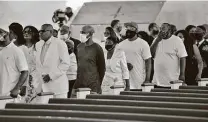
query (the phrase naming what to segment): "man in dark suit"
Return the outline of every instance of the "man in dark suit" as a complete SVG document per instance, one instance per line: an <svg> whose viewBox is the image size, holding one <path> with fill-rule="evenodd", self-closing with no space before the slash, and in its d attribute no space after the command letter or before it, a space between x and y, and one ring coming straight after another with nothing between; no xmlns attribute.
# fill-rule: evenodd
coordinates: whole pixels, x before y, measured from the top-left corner
<svg viewBox="0 0 208 122"><path fill-rule="evenodd" d="M203 59L204 65L203 71L202 74L202 78L208 78L208 40L204 39L205 34L206 32L206 28L202 26L197 26L195 33L195 37L197 41L197 44L199 48L200 53Z"/></svg>

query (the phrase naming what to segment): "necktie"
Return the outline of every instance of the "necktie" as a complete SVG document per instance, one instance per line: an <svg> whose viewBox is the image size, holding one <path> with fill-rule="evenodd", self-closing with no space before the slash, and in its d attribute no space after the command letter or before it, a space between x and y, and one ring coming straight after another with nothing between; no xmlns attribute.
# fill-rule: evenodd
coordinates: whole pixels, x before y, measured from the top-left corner
<svg viewBox="0 0 208 122"><path fill-rule="evenodd" d="M42 64L43 64L45 56L47 50L47 46L46 42L45 42L42 48L41 53L40 59Z"/></svg>

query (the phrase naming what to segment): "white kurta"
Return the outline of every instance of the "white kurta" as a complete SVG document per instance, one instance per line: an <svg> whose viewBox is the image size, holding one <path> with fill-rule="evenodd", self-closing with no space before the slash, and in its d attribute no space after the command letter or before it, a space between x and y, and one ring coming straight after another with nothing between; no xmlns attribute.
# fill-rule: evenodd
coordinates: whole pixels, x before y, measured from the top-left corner
<svg viewBox="0 0 208 122"><path fill-rule="evenodd" d="M13 42L11 42L8 46L4 47L1 51L0 49L0 95L9 95L11 90L13 89L18 82L19 80L21 70L22 71L27 71L28 69L28 67L26 59L22 50L16 46L15 46Z"/></svg>
<svg viewBox="0 0 208 122"><path fill-rule="evenodd" d="M125 82L124 79L129 79L129 72L127 66L126 58L125 53L121 50L115 50L114 54L112 55L111 59L107 59L107 56L106 59L106 70L104 78L101 86L102 90L102 94L114 94L114 90L109 87L117 85L121 86L125 86Z"/></svg>
<svg viewBox="0 0 208 122"><path fill-rule="evenodd" d="M70 56L70 66L67 72L68 81L69 80L76 80L77 78L77 62L76 57L74 53L72 53L68 56Z"/></svg>
<svg viewBox="0 0 208 122"><path fill-rule="evenodd" d="M37 43L36 46L37 51L36 56L36 67L38 71L39 72L43 75L48 74L52 80L47 83L43 83L42 88L44 93L45 92L52 92L56 94L63 94L68 92L68 79L66 73L69 68L70 64L70 59L67 46L65 42L57 38L52 37L46 42L47 46L47 49L44 60L43 65L41 62L40 57L42 48L45 42L42 40Z"/></svg>

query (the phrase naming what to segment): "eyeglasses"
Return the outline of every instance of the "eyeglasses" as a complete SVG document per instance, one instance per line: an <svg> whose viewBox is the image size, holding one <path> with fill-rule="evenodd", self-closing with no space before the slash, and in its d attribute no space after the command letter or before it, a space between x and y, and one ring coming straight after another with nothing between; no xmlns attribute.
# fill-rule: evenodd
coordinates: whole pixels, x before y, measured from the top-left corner
<svg viewBox="0 0 208 122"><path fill-rule="evenodd" d="M43 33L51 30L40 30L39 33Z"/></svg>

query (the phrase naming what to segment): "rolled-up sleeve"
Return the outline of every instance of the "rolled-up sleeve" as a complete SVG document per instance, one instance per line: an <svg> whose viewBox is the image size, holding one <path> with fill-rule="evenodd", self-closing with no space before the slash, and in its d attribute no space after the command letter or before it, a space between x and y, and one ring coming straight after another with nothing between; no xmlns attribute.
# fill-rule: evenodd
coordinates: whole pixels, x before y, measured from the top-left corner
<svg viewBox="0 0 208 122"><path fill-rule="evenodd" d="M177 56L180 58L187 57L187 54L185 46L182 40L177 40L176 44Z"/></svg>
<svg viewBox="0 0 208 122"><path fill-rule="evenodd" d="M122 54L121 60L120 64L121 63L122 74L122 78L125 79L129 79L129 70L128 70L126 58L125 53L124 51L121 51L121 56Z"/></svg>
<svg viewBox="0 0 208 122"><path fill-rule="evenodd" d="M18 48L16 51L15 59L17 66L17 67L20 72L23 71L28 71L29 70L27 61L25 56L22 50Z"/></svg>

